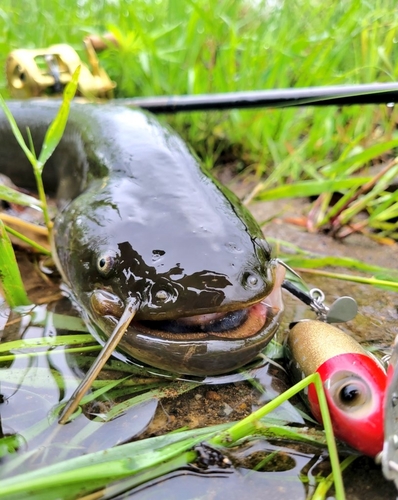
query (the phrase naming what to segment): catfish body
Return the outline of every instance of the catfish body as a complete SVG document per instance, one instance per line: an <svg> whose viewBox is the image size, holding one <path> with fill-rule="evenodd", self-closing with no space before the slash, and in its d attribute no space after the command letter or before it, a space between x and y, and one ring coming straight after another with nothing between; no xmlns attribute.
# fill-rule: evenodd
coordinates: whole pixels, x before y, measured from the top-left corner
<svg viewBox="0 0 398 500"><path fill-rule="evenodd" d="M53 240L56 265L87 318L99 328L99 335L105 338L121 315L128 297L136 297L140 304L135 323L120 346L131 356L152 365L182 373L213 374L226 372L251 360L269 340L277 327L281 304L279 286L282 272L276 279L277 266L255 220L234 195L219 184L202 169L198 161L178 135L144 112L114 105L73 103L63 138L44 169L44 183L55 192L61 209L54 222ZM9 106L22 132L30 128L36 152L40 151L46 130L56 115L59 103L47 101L10 102ZM0 117L0 172L9 176L17 184L32 188L34 180L30 168L12 133L5 116ZM266 297L271 297L266 305L260 305ZM276 288L275 301L270 292Z"/></svg>

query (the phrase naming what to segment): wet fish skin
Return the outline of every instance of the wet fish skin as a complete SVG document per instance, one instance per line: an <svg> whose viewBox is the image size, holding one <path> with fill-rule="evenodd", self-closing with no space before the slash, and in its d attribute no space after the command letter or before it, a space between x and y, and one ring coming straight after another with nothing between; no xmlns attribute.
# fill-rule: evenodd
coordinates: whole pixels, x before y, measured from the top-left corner
<svg viewBox="0 0 398 500"><path fill-rule="evenodd" d="M140 303L135 317L118 345L119 350L132 359L175 373L203 376L223 374L235 370L255 358L273 337L279 325L282 308L280 286L283 276L259 225L237 197L211 176L181 138L149 113L115 104L83 103L74 100L62 139L44 167L43 180L47 192L55 192L59 208L52 233L54 259L71 295L96 338L103 343L108 339L132 297ZM48 127L59 110L59 100L9 101L8 106L27 142L26 129L30 131L35 151L40 153ZM16 140L4 113L0 113L0 172L26 188L35 188L32 168ZM231 322L231 315L238 310L247 310L247 323ZM222 328L212 332L212 315L225 314ZM186 332L185 322L189 317L198 329ZM171 322L178 324L177 333L164 325Z"/></svg>

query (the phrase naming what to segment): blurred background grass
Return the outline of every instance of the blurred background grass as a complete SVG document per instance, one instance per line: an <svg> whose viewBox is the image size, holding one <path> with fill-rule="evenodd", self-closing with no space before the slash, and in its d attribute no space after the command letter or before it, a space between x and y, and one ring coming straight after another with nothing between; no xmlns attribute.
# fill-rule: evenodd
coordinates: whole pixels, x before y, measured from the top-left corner
<svg viewBox="0 0 398 500"><path fill-rule="evenodd" d="M82 38L89 33L99 34L109 31L115 34L121 47L108 50L100 55L103 66L118 84L117 97L220 92L309 86L397 81L398 68L398 18L393 0L352 0L324 2L318 0L260 1L238 0L100 0L60 0L51 4L44 0L2 0L0 7L0 66L4 67L6 56L11 49L43 47L62 42L71 44L85 60ZM331 176L324 167L332 162L343 163L346 159L370 150L371 154L362 156L355 169L381 162L395 153L376 148L374 155L370 148L397 138L396 125L398 114L393 106L347 106L340 108L263 109L244 111L187 113L165 117L193 146L208 166L220 163L231 163L235 172L254 172L258 179L272 173L272 182L266 188L303 179L322 180ZM5 91L6 81L1 73L0 88Z"/></svg>

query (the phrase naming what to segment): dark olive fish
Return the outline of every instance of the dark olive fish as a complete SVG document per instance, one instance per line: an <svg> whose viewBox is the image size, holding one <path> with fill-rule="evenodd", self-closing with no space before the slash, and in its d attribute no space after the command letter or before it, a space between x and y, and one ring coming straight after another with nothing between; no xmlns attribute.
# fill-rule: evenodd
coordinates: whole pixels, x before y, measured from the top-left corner
<svg viewBox="0 0 398 500"><path fill-rule="evenodd" d="M184 374L215 375L233 370L253 359L272 337L278 326L282 308L280 287L284 272L271 257L270 249L253 217L232 193L205 172L186 145L176 133L163 126L152 116L140 111L118 106L73 103L65 133L60 144L44 169L44 185L55 191L61 209L55 220L53 236L54 253L58 268L85 316L101 330L103 338L109 336L126 307L126 301L134 297L139 303L137 314L118 347L130 356L153 366ZM36 151L40 151L45 132L57 111L59 103L48 101L9 102L10 108L21 130L30 129ZM0 118L0 172L9 176L18 185L34 187L31 169L12 134L4 114Z"/></svg>

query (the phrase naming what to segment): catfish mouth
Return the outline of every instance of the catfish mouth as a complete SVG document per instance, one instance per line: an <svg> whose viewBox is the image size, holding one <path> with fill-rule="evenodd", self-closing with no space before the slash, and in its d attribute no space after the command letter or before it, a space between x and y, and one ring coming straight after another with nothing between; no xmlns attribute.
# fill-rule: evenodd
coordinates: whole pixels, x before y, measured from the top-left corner
<svg viewBox="0 0 398 500"><path fill-rule="evenodd" d="M247 308L222 314L218 313L197 315L192 316L175 320L153 321L144 321L140 324L147 328L161 331L173 334L193 334L201 332L204 333L217 333L221 334L239 327L248 319L249 311Z"/></svg>
<svg viewBox="0 0 398 500"><path fill-rule="evenodd" d="M282 266L277 266L275 283L271 293L259 302L243 307L236 307L226 312L214 313L206 313L173 319L147 320L134 319L128 328L150 337L174 341L211 340L232 340L247 339L255 336L266 329L283 308L281 292L281 285L284 278L285 271ZM112 327L116 324L123 311L123 303L111 293L102 290L98 290L91 295L91 305L95 315L105 323Z"/></svg>
<svg viewBox="0 0 398 500"><path fill-rule="evenodd" d="M244 339L252 336L264 328L268 320L274 317L272 309L268 303L261 302L248 307L223 313L214 313L197 315L171 320L165 320L133 321L130 326L144 334L170 340L183 341L217 338L226 340L231 339Z"/></svg>

